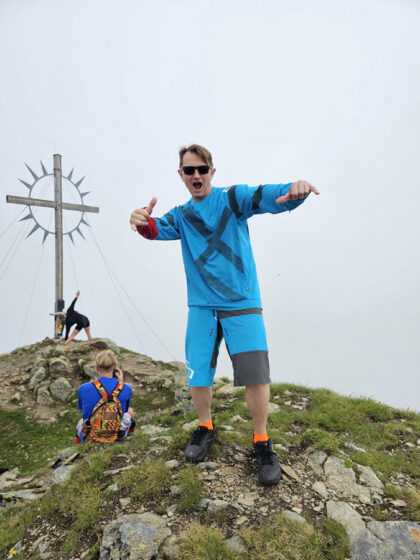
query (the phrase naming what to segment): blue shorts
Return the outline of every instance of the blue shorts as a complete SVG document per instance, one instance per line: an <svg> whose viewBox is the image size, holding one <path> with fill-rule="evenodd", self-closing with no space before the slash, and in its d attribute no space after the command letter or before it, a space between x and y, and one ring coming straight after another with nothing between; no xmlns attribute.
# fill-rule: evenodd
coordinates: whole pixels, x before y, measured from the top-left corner
<svg viewBox="0 0 420 560"><path fill-rule="evenodd" d="M234 373L234 385L239 386L270 383L270 377L266 334L261 309L256 308L237 310L215 310L198 307L190 307L189 311L186 338L186 358L188 385L197 387L212 386L216 369L217 359L222 338L224 338L228 352L232 362Z"/></svg>

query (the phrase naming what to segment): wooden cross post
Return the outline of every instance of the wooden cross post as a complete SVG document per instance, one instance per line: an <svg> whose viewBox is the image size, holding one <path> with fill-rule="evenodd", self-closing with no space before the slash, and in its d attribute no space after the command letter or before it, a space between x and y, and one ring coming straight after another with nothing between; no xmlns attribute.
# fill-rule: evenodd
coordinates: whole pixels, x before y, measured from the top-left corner
<svg viewBox="0 0 420 560"><path fill-rule="evenodd" d="M62 210L71 210L83 212L88 212L99 213L99 207L95 207L62 202L62 178L61 155L55 153L54 157L54 187L55 195L53 201L8 195L6 197L6 202L34 206L55 208L55 277L56 295L54 321L54 333L55 338L61 338L61 330L58 334L57 328L58 314L64 310L63 288L63 238L62 215Z"/></svg>

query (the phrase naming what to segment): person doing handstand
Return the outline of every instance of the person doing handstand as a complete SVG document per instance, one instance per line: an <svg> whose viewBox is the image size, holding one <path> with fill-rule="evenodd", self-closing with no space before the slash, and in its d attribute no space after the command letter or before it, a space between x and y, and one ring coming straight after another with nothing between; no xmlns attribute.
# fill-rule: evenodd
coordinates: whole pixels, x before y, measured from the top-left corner
<svg viewBox="0 0 420 560"><path fill-rule="evenodd" d="M70 343L77 334L83 329L85 330L89 341L92 339L90 329L90 324L89 320L86 316L81 314L74 310L74 306L80 294L80 291L76 291L76 296L66 312L62 314L65 318L65 323L66 331L64 339L62 344L66 344ZM71 327L75 324L76 326L69 338L69 334Z"/></svg>

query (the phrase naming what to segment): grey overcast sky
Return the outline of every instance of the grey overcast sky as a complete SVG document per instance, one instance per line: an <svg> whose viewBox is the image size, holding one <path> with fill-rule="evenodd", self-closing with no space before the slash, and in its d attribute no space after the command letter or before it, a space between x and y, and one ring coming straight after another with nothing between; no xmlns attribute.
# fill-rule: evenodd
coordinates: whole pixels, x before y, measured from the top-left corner
<svg viewBox="0 0 420 560"><path fill-rule="evenodd" d="M67 307L78 288L82 292L77 309L89 316L94 336L107 336L123 346L163 360L184 360L184 336L187 314L185 281L179 242L148 242L129 229L129 213L157 195L156 216L187 200L189 195L176 173L178 147L197 141L212 150L216 169L214 186L244 183L251 185L307 179L322 192L291 214L255 216L249 223L260 282L269 344L273 380L329 388L346 395L371 397L396 407L420 410L419 365L419 242L420 20L420 4L414 0L383 1L297 0L217 0L199 2L191 0L64 0L0 0L0 186L0 249L1 353L53 335L51 313L54 308L54 241L50 235L43 246L41 229L25 240L35 222L14 220L28 214L26 207L5 203L5 194L25 196L29 190L17 179L34 182L25 162L40 176L42 162L51 174L53 153L62 153L64 176L74 167L73 182L85 177L80 189L87 204L100 206L100 213L85 216L91 227L81 226L86 242L76 232L74 245L65 237L64 293ZM52 181L47 177L38 181L32 196L53 197ZM33 212L45 228L53 227L52 211L37 208ZM223 348L217 374L231 376L229 359ZM64 200L76 202L77 192L64 180ZM65 228L75 227L76 213L65 212Z"/></svg>

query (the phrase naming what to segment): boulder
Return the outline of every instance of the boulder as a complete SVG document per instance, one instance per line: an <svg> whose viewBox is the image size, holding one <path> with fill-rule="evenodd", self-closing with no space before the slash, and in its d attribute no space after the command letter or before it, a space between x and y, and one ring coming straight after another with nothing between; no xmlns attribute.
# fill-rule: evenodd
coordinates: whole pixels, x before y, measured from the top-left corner
<svg viewBox="0 0 420 560"><path fill-rule="evenodd" d="M63 377L59 377L50 385L49 389L51 394L54 399L63 402L67 402L70 398L74 392L73 387L67 379Z"/></svg>
<svg viewBox="0 0 420 560"><path fill-rule="evenodd" d="M59 375L63 373L68 373L69 371L69 364L67 360L63 357L55 357L51 359L50 358L49 365L50 375L55 376Z"/></svg>
<svg viewBox="0 0 420 560"><path fill-rule="evenodd" d="M72 470L75 466L74 464L69 464L71 465L64 465L60 466L56 469L55 470L52 475L52 483L55 484L60 484L66 481L69 477Z"/></svg>
<svg viewBox="0 0 420 560"><path fill-rule="evenodd" d="M106 338L102 338L100 339L93 339L86 344L88 344L90 348L94 348L100 350L98 351L104 350L111 349L117 356L120 352L119 347L117 346L115 342L110 339Z"/></svg>
<svg viewBox="0 0 420 560"><path fill-rule="evenodd" d="M102 560L115 558L135 560L151 560L158 557L159 550L163 543L173 533L167 528L165 519L153 513L147 512L145 513L124 515L107 525L104 529L103 535L100 547L100 559Z"/></svg>
<svg viewBox="0 0 420 560"><path fill-rule="evenodd" d="M321 476L324 474L323 470L323 466L327 458L328 457L326 453L322 451L315 451L311 453L310 453L308 457L308 461L310 465L314 471L317 475Z"/></svg>
<svg viewBox="0 0 420 560"><path fill-rule="evenodd" d="M53 403L54 402L50 392L49 391L48 387L40 387L38 391L37 392L36 402L39 404L44 405L48 405Z"/></svg>
<svg viewBox="0 0 420 560"><path fill-rule="evenodd" d="M34 390L41 382L47 378L47 374L46 370L44 366L39 366L37 369L33 370L32 376L29 383L29 388L30 390Z"/></svg>
<svg viewBox="0 0 420 560"><path fill-rule="evenodd" d="M46 367L47 363L46 359L43 357L39 355L35 358L32 368L32 375L38 368L42 367Z"/></svg>
<svg viewBox="0 0 420 560"><path fill-rule="evenodd" d="M89 379L94 379L97 377L97 373L95 363L93 362L90 363L83 359L79 359L78 363L80 368L80 371L83 377L84 376L91 378Z"/></svg>
<svg viewBox="0 0 420 560"><path fill-rule="evenodd" d="M336 457L331 456L324 462L324 472L327 478L327 485L335 489L344 497L351 497L356 496L359 501L365 504L371 504L371 498L369 489L358 484L357 485L355 473L352 468L346 468L343 460Z"/></svg>

